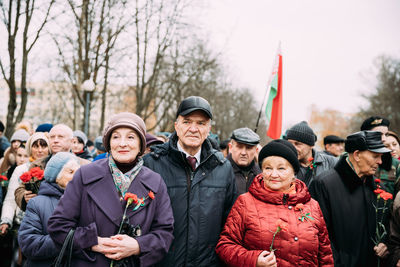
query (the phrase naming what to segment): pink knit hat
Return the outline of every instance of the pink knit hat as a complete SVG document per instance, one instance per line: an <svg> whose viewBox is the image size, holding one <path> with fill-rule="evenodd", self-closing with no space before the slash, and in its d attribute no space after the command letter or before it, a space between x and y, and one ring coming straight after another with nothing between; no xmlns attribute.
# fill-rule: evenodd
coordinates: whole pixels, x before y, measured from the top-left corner
<svg viewBox="0 0 400 267"><path fill-rule="evenodd" d="M128 112L123 112L118 114L113 115L109 120L104 130L103 135L103 144L107 152L110 152L110 140L111 134L115 129L123 127L127 127L132 129L136 131L140 138L141 142L141 149L140 151L142 155L145 151L146 145L146 140L145 136L146 132L146 127L144 122L138 115Z"/></svg>

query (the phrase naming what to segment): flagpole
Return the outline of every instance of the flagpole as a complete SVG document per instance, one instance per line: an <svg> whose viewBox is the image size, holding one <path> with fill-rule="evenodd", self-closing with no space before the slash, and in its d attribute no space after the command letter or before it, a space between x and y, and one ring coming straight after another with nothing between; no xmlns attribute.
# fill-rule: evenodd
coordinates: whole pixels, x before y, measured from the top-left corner
<svg viewBox="0 0 400 267"><path fill-rule="evenodd" d="M262 112L263 108L266 98L269 93L271 89L269 85L269 89L266 92L264 96L263 101L261 105L261 106L258 116L255 129L254 132L257 133L258 128L260 119Z"/></svg>
<svg viewBox="0 0 400 267"><path fill-rule="evenodd" d="M255 129L254 132L257 133L258 128L261 115L266 98L269 94L271 90L271 86L272 76L270 76L268 84L268 89L265 94L264 97L258 116ZM278 49L276 54L279 54L281 51L281 41L279 41ZM273 72L275 66L275 62L274 60L271 73Z"/></svg>

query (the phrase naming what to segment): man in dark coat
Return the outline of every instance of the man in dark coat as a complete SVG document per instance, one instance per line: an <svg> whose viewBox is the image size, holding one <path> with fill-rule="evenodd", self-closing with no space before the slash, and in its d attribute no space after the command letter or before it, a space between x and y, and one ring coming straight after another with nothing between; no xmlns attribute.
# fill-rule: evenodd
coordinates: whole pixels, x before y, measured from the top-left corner
<svg viewBox="0 0 400 267"><path fill-rule="evenodd" d="M337 161L335 157L327 155L314 149L313 148L317 139L317 137L306 121L303 121L297 124L296 124L290 128L286 131L285 139L292 143L295 147L298 153L298 159L300 163L301 167L297 174L297 178L301 180L308 186L316 176L334 167Z"/></svg>
<svg viewBox="0 0 400 267"><path fill-rule="evenodd" d="M334 135L328 135L324 137L324 146L325 150L322 152L324 153L331 156L338 157L344 152L344 144L345 140L342 138L338 136Z"/></svg>
<svg viewBox="0 0 400 267"><path fill-rule="evenodd" d="M380 133L375 131L361 131L348 136L345 145L345 149L348 154L342 155L334 168L316 177L311 184L309 188L311 195L319 202L329 232L335 264L336 267L377 266L377 255L382 257L386 252L377 250L378 246L374 247L373 239L375 239L376 219L376 213L375 209L377 197L374 192L376 186L374 180L373 175L381 162L382 153L388 152L381 140Z"/></svg>
<svg viewBox="0 0 400 267"><path fill-rule="evenodd" d="M236 199L236 188L233 171L230 162L224 158L223 154L212 148L211 144L207 137L211 128L212 111L208 101L198 96L192 96L183 100L178 109L175 127L176 132L172 134L168 142L151 148L152 152L144 157L145 165L157 172L162 176L167 186L172 206L175 221L174 226L174 240L166 257L159 265L165 267L184 266L188 267L209 266L220 266L220 262L216 254L215 249L221 231L231 207Z"/></svg>
<svg viewBox="0 0 400 267"><path fill-rule="evenodd" d="M257 152L257 144L259 144L260 138L255 132L248 128L240 128L233 131L229 145L229 150L230 152L227 158L231 163L234 171L237 189L239 195L248 191L248 189L253 181L254 177L258 175L261 171L258 165L255 161L255 157Z"/></svg>

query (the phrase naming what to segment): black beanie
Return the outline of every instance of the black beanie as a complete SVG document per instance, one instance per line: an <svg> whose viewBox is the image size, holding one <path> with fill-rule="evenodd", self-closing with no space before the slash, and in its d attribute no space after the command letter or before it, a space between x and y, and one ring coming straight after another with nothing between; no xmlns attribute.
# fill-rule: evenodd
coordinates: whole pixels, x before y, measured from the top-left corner
<svg viewBox="0 0 400 267"><path fill-rule="evenodd" d="M295 147L288 141L286 140L278 139L272 141L263 147L260 152L258 158L259 165L262 170L262 163L264 159L270 156L279 156L285 158L292 166L296 175L300 168L300 164L297 157L297 151Z"/></svg>
<svg viewBox="0 0 400 267"><path fill-rule="evenodd" d="M306 121L299 122L301 123L296 124L286 131L286 140L290 139L298 141L306 144L311 146L315 146L314 145L317 139L317 137L309 126Z"/></svg>

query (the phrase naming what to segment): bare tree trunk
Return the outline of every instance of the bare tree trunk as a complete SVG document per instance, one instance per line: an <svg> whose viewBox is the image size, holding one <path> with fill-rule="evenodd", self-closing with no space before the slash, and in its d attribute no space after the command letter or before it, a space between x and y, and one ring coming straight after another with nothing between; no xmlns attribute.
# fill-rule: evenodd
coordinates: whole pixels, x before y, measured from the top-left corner
<svg viewBox="0 0 400 267"><path fill-rule="evenodd" d="M37 41L44 27L48 21L50 12L55 0L51 0L48 5L40 5L42 6L46 6L45 16L33 35L31 31L29 35L33 36L32 41L29 45L28 43L28 34L30 29L30 24L35 8L35 0L16 0L18 1L8 0L8 11L3 3L0 6L1 10L0 17L7 29L8 37L8 48L9 64L7 74L5 65L0 57L0 66L3 76L7 83L9 90L9 100L5 136L10 137L13 132L15 124L19 122L23 119L28 101L27 80L28 61L30 51ZM22 52L20 84L20 93L21 99L19 109L17 104L16 65L17 58L16 53L17 46L16 41L18 38L19 22L23 14L25 15L25 22L22 35ZM23 2L26 6L22 14L21 10ZM14 7L14 2L17 5Z"/></svg>

